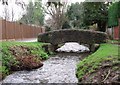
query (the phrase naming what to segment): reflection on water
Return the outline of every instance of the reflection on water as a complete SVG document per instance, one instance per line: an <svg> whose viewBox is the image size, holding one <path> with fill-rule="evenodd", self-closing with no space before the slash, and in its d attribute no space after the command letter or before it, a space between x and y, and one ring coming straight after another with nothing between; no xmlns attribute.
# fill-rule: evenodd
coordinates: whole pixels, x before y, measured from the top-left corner
<svg viewBox="0 0 120 85"><path fill-rule="evenodd" d="M70 53L60 53L56 55L51 57L47 60L42 63L44 63L43 67L30 71L19 71L12 74L6 77L3 81L3 82L8 83L78 83L78 81L75 75L76 67L77 62L81 60L83 58L88 55L88 53L84 54Z"/></svg>

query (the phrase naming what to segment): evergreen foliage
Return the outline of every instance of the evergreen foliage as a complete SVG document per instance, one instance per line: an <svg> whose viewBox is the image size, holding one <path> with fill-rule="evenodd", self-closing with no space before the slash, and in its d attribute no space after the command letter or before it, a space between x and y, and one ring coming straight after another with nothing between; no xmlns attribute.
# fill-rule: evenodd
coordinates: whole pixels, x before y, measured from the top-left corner
<svg viewBox="0 0 120 85"><path fill-rule="evenodd" d="M118 18L120 18L120 1L118 2L116 2L112 4L109 8L108 13L108 27L111 27L118 26Z"/></svg>
<svg viewBox="0 0 120 85"><path fill-rule="evenodd" d="M27 7L27 13L24 15L23 16L20 21L21 22L25 24L32 24L39 25L43 25L44 20L44 16L42 8L41 9L42 5L41 0L38 1L34 3L33 2L29 2L28 6Z"/></svg>

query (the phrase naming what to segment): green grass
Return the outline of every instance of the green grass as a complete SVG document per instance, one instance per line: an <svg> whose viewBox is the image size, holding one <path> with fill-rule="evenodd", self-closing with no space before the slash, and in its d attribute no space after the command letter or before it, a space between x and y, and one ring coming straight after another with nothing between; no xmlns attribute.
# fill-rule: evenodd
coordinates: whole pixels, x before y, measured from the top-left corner
<svg viewBox="0 0 120 85"><path fill-rule="evenodd" d="M5 42L0 42L0 61L2 61L2 66L0 66L0 72L4 73L2 74L4 75L8 75L10 71L10 64L13 64L14 65L18 63L15 59L15 58L11 53L9 50L10 47L13 46L24 46L30 48L31 54L35 55L42 59L47 59L48 58L48 54L46 53L42 47L42 45L46 44L45 43L35 42L19 42L11 41L13 42L9 41L3 41Z"/></svg>
<svg viewBox="0 0 120 85"><path fill-rule="evenodd" d="M39 42L0 42L0 44L3 44L0 46L0 48L2 48L3 51L5 52L8 53L8 56L12 56L9 52L8 50L10 46L11 47L11 46L25 46L31 48L31 53L41 57L42 59L47 59L48 58L48 55L44 52L44 50L42 49L42 45L44 45L45 43L39 43ZM34 49L34 48L36 48ZM35 50L36 49L36 50Z"/></svg>
<svg viewBox="0 0 120 85"><path fill-rule="evenodd" d="M9 41L2 41L4 42L0 42L1 47L4 48L4 46L7 47L5 46L10 46L8 47L15 45L20 45L31 46L29 47L33 46L34 46L34 47L39 45L40 46L41 46L46 43L34 42L21 42Z"/></svg>
<svg viewBox="0 0 120 85"><path fill-rule="evenodd" d="M108 40L108 43L119 43L120 41L120 40Z"/></svg>
<svg viewBox="0 0 120 85"><path fill-rule="evenodd" d="M112 61L113 63L114 60L118 60L118 46L117 45L109 44L101 44L99 49L94 53L90 55L78 63L77 68L77 72L76 73L79 80L86 74L94 72L97 68L98 70L98 68L103 61Z"/></svg>
<svg viewBox="0 0 120 85"><path fill-rule="evenodd" d="M43 58L43 60L45 56L46 57L45 60L48 56L47 55L42 48L42 44L43 45L46 43L34 42L0 42L0 44L2 44L0 47L1 48L5 51L8 51L9 47L14 46L25 46L31 48L31 53L34 54L35 54ZM35 47L37 50L34 49ZM32 49L32 48L33 48L33 49Z"/></svg>

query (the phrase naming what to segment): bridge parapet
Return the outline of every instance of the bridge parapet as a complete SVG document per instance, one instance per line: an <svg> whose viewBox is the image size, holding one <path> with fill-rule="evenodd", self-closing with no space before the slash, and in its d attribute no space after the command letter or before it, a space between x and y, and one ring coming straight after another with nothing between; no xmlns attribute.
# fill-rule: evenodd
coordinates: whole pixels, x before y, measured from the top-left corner
<svg viewBox="0 0 120 85"><path fill-rule="evenodd" d="M53 31L39 34L38 37L38 42L41 42L50 43L54 45L63 43L68 42L76 42L86 44L91 44L95 43L100 44L101 43L105 43L107 39L107 34L102 32L94 31L80 30L55 30L57 31Z"/></svg>

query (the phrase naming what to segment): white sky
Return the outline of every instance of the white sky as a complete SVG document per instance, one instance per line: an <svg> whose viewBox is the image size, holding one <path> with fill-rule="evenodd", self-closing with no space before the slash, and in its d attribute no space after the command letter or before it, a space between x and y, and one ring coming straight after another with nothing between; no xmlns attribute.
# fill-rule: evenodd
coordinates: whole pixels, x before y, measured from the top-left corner
<svg viewBox="0 0 120 85"><path fill-rule="evenodd" d="M30 1L38 1L36 0L7 0L9 1L9 5L7 7L9 11L9 14L11 17L12 9L15 11L13 11L15 15L15 16L14 20L17 20L21 18L23 13L25 13L25 11L23 11L21 7L16 5L15 2L16 1L20 1L18 2L24 1L26 4ZM5 15L4 10L5 5L4 7L0 1L0 18L2 15L2 17ZM82 2L86 0L61 0L63 1L67 1L69 3ZM42 0L43 3L47 1L48 0ZM108 0L106 1L110 1L112 0ZM97 1L99 0L95 0L94 1ZM54 0L52 1L57 1L55 0ZM89 1L93 1L93 0L91 0ZM103 1L101 0L100 0L99 1ZM1 0L1 1L2 1L3 0ZM117 1L118 0L116 0L116 1Z"/></svg>
<svg viewBox="0 0 120 85"><path fill-rule="evenodd" d="M17 20L21 18L23 13L25 13L25 11L23 11L21 7L16 5L15 2L16 0L12 0L8 0L9 4L10 5L6 6L6 8L7 8L9 12L9 15L11 18L12 14L12 10L13 8L14 15L14 17L15 15L14 20ZM5 6L2 5L2 3L0 3L0 11L1 9L0 13L0 17L4 17L5 16ZM81 2L85 1L83 0L64 0L62 1L66 1L70 3ZM27 5L29 1L37 1L35 0L17 0L18 1L24 1ZM42 0L43 3L47 1L48 0ZM54 1L55 0L53 0L53 1ZM46 16L46 18L47 18L47 17Z"/></svg>
<svg viewBox="0 0 120 85"><path fill-rule="evenodd" d="M24 11L23 11L21 7L15 4L15 0L8 0L9 5L8 6L2 5L2 1L0 4L0 11L1 9L0 13L0 17L4 17L5 15L5 6L7 10L8 9L9 16L11 17L12 15L12 9L15 17L14 20L19 20L17 19L21 18L22 15ZM26 1L28 0L24 0L26 2L24 3L28 3ZM22 0L18 0L20 1Z"/></svg>

